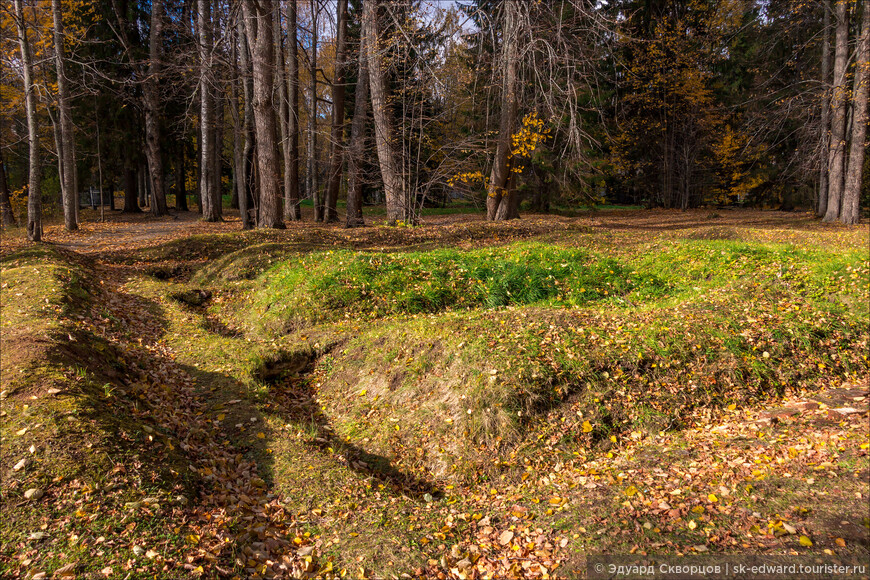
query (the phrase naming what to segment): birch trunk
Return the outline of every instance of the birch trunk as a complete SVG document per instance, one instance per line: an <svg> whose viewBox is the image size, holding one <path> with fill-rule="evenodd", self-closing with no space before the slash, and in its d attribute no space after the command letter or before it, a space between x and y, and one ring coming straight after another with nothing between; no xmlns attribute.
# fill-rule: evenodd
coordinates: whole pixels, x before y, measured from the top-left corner
<svg viewBox="0 0 870 580"><path fill-rule="evenodd" d="M199 0L197 20L199 53L200 59L200 81L199 86L200 108L200 132L199 139L200 143L199 160L200 173L199 186L199 195L201 202L203 220L207 222L218 222L221 218L215 203L214 178L213 174L215 169L214 156L215 143L213 130L214 120L214 105L215 101L212 94L212 74L211 55L212 51L211 16L211 0Z"/></svg>
<svg viewBox="0 0 870 580"><path fill-rule="evenodd" d="M24 74L25 105L28 130L29 158L29 166L27 216L27 238L31 241L41 241L43 230L42 225L41 174L40 143L37 123L35 87L33 81L33 66L29 42L27 36L27 27L24 17L22 5L22 0L13 0L18 37Z"/></svg>

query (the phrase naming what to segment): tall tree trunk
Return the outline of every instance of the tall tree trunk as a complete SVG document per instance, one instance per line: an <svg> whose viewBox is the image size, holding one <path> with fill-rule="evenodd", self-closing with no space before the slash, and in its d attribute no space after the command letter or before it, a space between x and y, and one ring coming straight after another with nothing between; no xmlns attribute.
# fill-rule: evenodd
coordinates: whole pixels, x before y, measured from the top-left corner
<svg viewBox="0 0 870 580"><path fill-rule="evenodd" d="M243 158L243 194L239 201L243 229L251 229L256 221L252 221L253 200L254 185L255 187L254 170L255 161L254 154L255 143L254 128L253 97L253 79L250 52L250 44L244 20L240 20L239 29L239 51L242 87L243 91L243 118L242 129L244 137ZM251 26L255 27L256 23L252 21Z"/></svg>
<svg viewBox="0 0 870 580"><path fill-rule="evenodd" d="M64 31L60 0L52 0L55 54L57 72L58 94L58 103L63 161L62 190L63 194L64 220L66 229L70 231L78 229L78 200L74 137L70 101L70 93L66 70L65 56L63 43Z"/></svg>
<svg viewBox="0 0 870 580"><path fill-rule="evenodd" d="M318 25L317 20L319 8L317 0L310 0L311 22L311 41L308 50L309 60L308 64L309 72L309 94L310 102L308 124L308 138L306 180L308 184L308 193L312 200L315 210L315 221L323 221L323 211L322 196L318 190L317 177L317 153L316 149L317 143L316 135L317 129L317 59Z"/></svg>
<svg viewBox="0 0 870 580"><path fill-rule="evenodd" d="M487 207L487 216L489 220L502 220L519 217L513 214L515 204L511 203L508 185L510 174L509 160L512 136L517 112L517 98L516 91L518 7L516 2L511 1L503 3L502 49L501 54L502 80L502 91L499 135L488 188Z"/></svg>
<svg viewBox="0 0 870 580"><path fill-rule="evenodd" d="M337 203L341 180L344 143L343 142L345 110L345 83L347 20L348 0L337 0L337 33L335 53L335 64L332 85L332 93L333 107L332 111L331 154L330 172L326 194L325 207L325 222L338 222Z"/></svg>
<svg viewBox="0 0 870 580"><path fill-rule="evenodd" d="M233 198L240 213L243 229L250 229L250 217L248 211L248 197L247 190L248 182L246 169L245 148L245 142L246 128L243 120L246 114L239 108L246 105L240 103L240 84L244 83L243 74L240 70L239 57L240 50L246 50L243 38L245 33L243 21L239 18L235 28L236 32L236 38L232 46L231 60L233 68L231 99L231 113L234 131L233 138L233 171L234 191Z"/></svg>
<svg viewBox="0 0 870 580"><path fill-rule="evenodd" d="M285 63L285 51L281 21L282 17L282 11L279 2L275 7L274 15L276 71L276 76L280 134L282 159L283 163L283 220L291 220L288 205L288 192L291 187L290 175L291 155L289 140L289 125L288 92Z"/></svg>
<svg viewBox="0 0 870 580"><path fill-rule="evenodd" d="M167 213L165 190L165 182L162 156L159 113L160 107L159 77L162 48L163 0L152 0L148 79L144 84L145 125L146 133L146 155L149 165L151 188L151 210L154 215L161 216Z"/></svg>
<svg viewBox="0 0 870 580"><path fill-rule="evenodd" d="M365 129L367 113L369 76L366 52L364 44L365 37L361 34L358 56L358 78L354 106L354 116L352 121L348 162L349 181L348 185L347 204L346 227L351 228L365 225L362 211L362 181L361 168L365 146Z"/></svg>
<svg viewBox="0 0 870 580"><path fill-rule="evenodd" d="M859 222L860 212L861 185L864 163L866 134L868 119L868 93L870 93L870 0L863 0L863 8L862 29L856 53L856 68L855 73L856 89L853 94L853 121L850 153L846 175L840 220L846 224L855 224Z"/></svg>
<svg viewBox="0 0 870 580"><path fill-rule="evenodd" d="M224 103L222 85L216 84L213 90L214 102L214 123L212 129L212 137L213 141L212 154L212 200L214 211L218 217L217 221L222 221L223 207L223 186L222 182L223 155Z"/></svg>
<svg viewBox="0 0 870 580"><path fill-rule="evenodd" d="M824 18L824 35L821 58L821 84L823 89L821 99L821 124L820 133L822 148L822 159L819 180L819 190L817 210L817 215L824 216L827 210L828 192L828 156L830 121L830 92L828 87L830 72L830 0L826 0L823 4Z"/></svg>
<svg viewBox="0 0 870 580"><path fill-rule="evenodd" d="M388 223L394 225L399 221L413 221L412 211L406 199L395 151L392 144L393 132L390 112L387 107L387 99L383 68L378 47L377 0L364 1L363 14L363 29L364 45L368 62L372 108L374 118L376 146L385 194Z"/></svg>
<svg viewBox="0 0 870 580"><path fill-rule="evenodd" d="M42 218L40 145L37 121L35 87L33 81L33 66L29 42L27 38L27 29L22 6L22 0L13 0L21 57L24 73L25 106L28 129L29 159L27 237L30 241L41 241L43 232L42 225Z"/></svg>
<svg viewBox="0 0 870 580"><path fill-rule="evenodd" d="M290 156L290 162L288 179L289 189L285 188L285 204L284 211L286 220L301 220L301 212L299 194L299 75L297 37L297 8L295 0L286 3L286 16L288 32L287 46L288 50L288 68L287 79L288 101L288 133Z"/></svg>
<svg viewBox="0 0 870 580"><path fill-rule="evenodd" d="M137 200L137 173L135 168L128 163L125 167L124 200L124 206L122 210L123 213L141 213L141 209L138 207Z"/></svg>
<svg viewBox="0 0 870 580"><path fill-rule="evenodd" d="M5 226L15 226L17 224L11 204L10 193L7 176L5 168L5 162L2 155L2 148L0 148L0 225Z"/></svg>
<svg viewBox="0 0 870 580"><path fill-rule="evenodd" d="M199 167L200 173L199 186L203 220L207 222L222 221L216 198L214 174L216 167L214 156L215 144L214 126L215 122L212 61L211 55L213 48L211 25L211 0L198 0L198 12L197 21L200 64L200 82L199 86L200 108L200 144Z"/></svg>
<svg viewBox="0 0 870 580"><path fill-rule="evenodd" d="M272 97L274 86L273 69L274 65L273 16L273 0L245 0L244 6L246 21L248 25L248 36L253 42L252 58L253 62L254 106L257 146L257 166L260 184L259 197L258 227L282 228L284 225L280 209L280 191L278 177L276 122ZM256 18L256 32L252 34L252 26L250 22L251 18Z"/></svg>
<svg viewBox="0 0 870 580"><path fill-rule="evenodd" d="M829 145L828 170L828 198L827 208L823 221L828 222L837 220L840 215L844 182L846 140L845 129L847 106L846 94L847 90L847 81L846 77L848 54L848 0L835 0L836 33L835 38L834 81L831 102L832 115L831 120L831 141Z"/></svg>

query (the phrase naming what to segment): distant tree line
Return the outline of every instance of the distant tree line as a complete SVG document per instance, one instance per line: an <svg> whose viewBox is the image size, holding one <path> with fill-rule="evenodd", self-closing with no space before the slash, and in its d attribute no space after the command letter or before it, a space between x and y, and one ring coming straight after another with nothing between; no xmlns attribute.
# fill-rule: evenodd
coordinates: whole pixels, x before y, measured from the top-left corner
<svg viewBox="0 0 870 580"><path fill-rule="evenodd" d="M490 220L516 219L522 211L543 212L604 202L684 209L706 205L764 205L788 209L811 206L824 220L855 224L868 200L867 112L870 83L870 0L674 0L555 0L540 2L477 0L435 4L411 0L14 0L0 8L0 212L4 226L25 219L29 239L41 239L43 204L61 206L67 230L78 228L81 191L86 187L124 191L123 212L199 211L205 221L221 221L226 207L238 208L244 227L280 228L303 217L302 204L313 206L313 220L364 226L366 203L385 203L388 223L415 223L425 205L461 200L477 204Z"/></svg>

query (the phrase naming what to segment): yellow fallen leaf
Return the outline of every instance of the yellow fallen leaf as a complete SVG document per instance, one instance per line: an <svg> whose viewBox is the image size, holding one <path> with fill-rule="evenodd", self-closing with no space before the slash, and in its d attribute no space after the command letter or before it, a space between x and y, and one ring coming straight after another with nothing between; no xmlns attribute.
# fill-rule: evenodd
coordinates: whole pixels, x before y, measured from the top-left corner
<svg viewBox="0 0 870 580"><path fill-rule="evenodd" d="M265 438L265 434L262 432L258 432L256 436L256 437L260 439L264 439Z"/></svg>
<svg viewBox="0 0 870 580"><path fill-rule="evenodd" d="M625 494L626 495L630 497L634 495L638 492L638 489L633 485L632 485L627 488L626 488L624 492Z"/></svg>
<svg viewBox="0 0 870 580"><path fill-rule="evenodd" d="M591 432L593 429L593 427L589 421L584 421L582 425L582 431L585 433Z"/></svg>
<svg viewBox="0 0 870 580"><path fill-rule="evenodd" d="M691 520L688 524L689 529L693 530L697 528L697 525L695 521L693 520Z"/></svg>
<svg viewBox="0 0 870 580"><path fill-rule="evenodd" d="M810 538L804 535L800 535L799 542L801 546L808 547L812 547L813 543Z"/></svg>
<svg viewBox="0 0 870 580"><path fill-rule="evenodd" d="M552 505L560 505L562 502L562 498L556 496L551 498L550 497L549 503Z"/></svg>
<svg viewBox="0 0 870 580"><path fill-rule="evenodd" d="M224 413L220 413L219 415L218 413L217 419L221 421L225 419L225 415Z"/></svg>
<svg viewBox="0 0 870 580"><path fill-rule="evenodd" d="M367 389L363 389L359 392L359 396L365 396L367 393Z"/></svg>
<svg viewBox="0 0 870 580"><path fill-rule="evenodd" d="M728 411L732 411L736 410L736 404L732 403L727 406Z"/></svg>
<svg viewBox="0 0 870 580"><path fill-rule="evenodd" d="M707 498L711 503L715 503L719 501L716 495L711 493L712 494L709 494Z"/></svg>

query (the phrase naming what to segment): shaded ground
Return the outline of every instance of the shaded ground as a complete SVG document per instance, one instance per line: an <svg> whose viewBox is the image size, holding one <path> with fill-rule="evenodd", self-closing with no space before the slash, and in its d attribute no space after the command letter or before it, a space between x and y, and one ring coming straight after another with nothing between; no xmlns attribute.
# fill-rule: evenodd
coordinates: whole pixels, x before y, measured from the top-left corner
<svg viewBox="0 0 870 580"><path fill-rule="evenodd" d="M9 283L10 264L4 264L3 437L2 488L5 515L33 512L4 538L0 570L9 577L33 577L39 572L101 572L102 577L350 577L513 578L582 577L588 553L808 553L866 557L870 550L867 376L832 376L809 392L787 392L785 398L707 415L702 408L684 429L632 431L594 449L581 447L566 455L559 420L540 428L541 447L501 475L467 484L412 471L372 447L372 442L337 433L318 389L331 375L330 354L343 348L342 337L318 329L283 340L246 336L214 303L228 297L201 294L184 283L200 266L253 243L290 244L297 250L337 247L380 249L483 246L530 238L586 247L603 242L623 252L658 239L736 239L838 249L866 248L867 230L824 225L808 216L767 212L698 210L691 212L597 212L577 218L537 217L498 226L465 216L430 217L417 229L369 228L354 230L291 223L287 230L188 240L188 235L233 233L240 223L202 224L193 213L162 219L140 216L85 226L74 234L47 227L46 239L61 248L92 256L97 262L81 261L83 271L94 270L88 301L71 310L35 308L31 321L54 317L59 323L25 336L13 301L46 292ZM130 447L110 450L105 474L53 474L41 449L61 444L41 438L42 425L27 418L43 401L66 400L50 389L91 381L94 396L125 417L125 424L99 428L127 441ZM70 365L49 381L10 381L9 372L54 355ZM149 459L185 474L176 488L141 479L163 477ZM106 445L98 435L73 440L81 453L73 461L93 461L84 449ZM74 342L99 349L92 368L76 369L93 349L56 354ZM3 256L28 245L15 238L3 240ZM113 375L97 364L107 352L116 362ZM9 344L34 344L13 357ZM61 432L69 410L55 408ZM43 496L24 498L25 490L39 488ZM21 458L31 457L23 471L14 469ZM128 529L131 521L151 522Z"/></svg>

